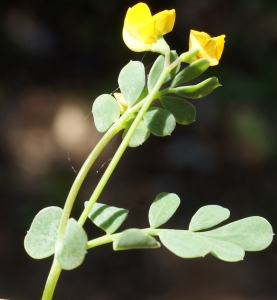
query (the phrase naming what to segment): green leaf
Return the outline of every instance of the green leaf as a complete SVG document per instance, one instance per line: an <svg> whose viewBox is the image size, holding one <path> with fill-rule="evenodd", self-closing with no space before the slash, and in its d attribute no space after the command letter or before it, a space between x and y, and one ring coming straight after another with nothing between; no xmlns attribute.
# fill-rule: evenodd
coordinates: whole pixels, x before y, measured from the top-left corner
<svg viewBox="0 0 277 300"><path fill-rule="evenodd" d="M94 119L95 125L98 131L100 132L104 132L109 129L109 128L120 116L120 108L115 98L108 94L104 94L98 97L97 97L93 104L92 108L92 112Z"/></svg>
<svg viewBox="0 0 277 300"><path fill-rule="evenodd" d="M134 133L132 137L129 142L129 147L136 147L142 145L143 141L144 143L150 135L150 132L144 120L142 120L139 124ZM126 135L128 131L134 120L135 119L130 119L126 124L125 130L124 130L122 138L124 138Z"/></svg>
<svg viewBox="0 0 277 300"><path fill-rule="evenodd" d="M271 244L273 237L273 231L271 226L269 222L265 219L257 216L253 216L236 221L216 229L209 231L196 233L202 236L221 240L230 242L240 247L246 251L258 251L262 250L266 248Z"/></svg>
<svg viewBox="0 0 277 300"><path fill-rule="evenodd" d="M137 229L129 229L124 231L114 240L113 245L113 249L116 250L122 250L139 249L152 248L156 248L160 247L160 245L156 240L156 239L149 235L145 233L141 232L141 230Z"/></svg>
<svg viewBox="0 0 277 300"><path fill-rule="evenodd" d="M137 101L141 94L144 88L145 84L145 73L144 66L141 62L137 61L130 61L121 71L119 75L118 81L121 92L123 95L127 104L129 108L130 107Z"/></svg>
<svg viewBox="0 0 277 300"><path fill-rule="evenodd" d="M212 77L196 85L173 88L169 88L167 93L174 93L184 97L195 99L201 98L209 94L216 88L220 86L221 86L218 81L217 77Z"/></svg>
<svg viewBox="0 0 277 300"><path fill-rule="evenodd" d="M173 87L174 87L187 82L197 77L201 74L206 70L207 70L210 65L209 59L201 58L192 63L181 71L181 72L177 74L175 78L173 80L170 86Z"/></svg>
<svg viewBox="0 0 277 300"><path fill-rule="evenodd" d="M114 233L120 226L124 221L126 218L128 214L128 210L122 208L118 208L113 206L109 206L105 204L97 203L95 203L93 207L88 216L95 225L99 227L107 233L110 234Z"/></svg>
<svg viewBox="0 0 277 300"><path fill-rule="evenodd" d="M62 269L66 270L70 270L75 268L82 264L86 253L87 240L87 236L85 231L82 226L79 225L77 221L72 218L68 220L66 231L63 241L60 245L56 244L56 255L58 263Z"/></svg>
<svg viewBox="0 0 277 300"><path fill-rule="evenodd" d="M227 241L215 240L209 239L212 244L212 248L211 253L213 255L219 259L230 262L234 262L242 260L245 254L245 251L240 247L234 244Z"/></svg>
<svg viewBox="0 0 277 300"><path fill-rule="evenodd" d="M189 226L189 230L192 231L197 231L205 229L210 228L217 225L230 217L230 211L227 209L217 205L208 205L200 208L195 214L192 218L190 223Z"/></svg>
<svg viewBox="0 0 277 300"><path fill-rule="evenodd" d="M145 121L148 128L153 135L159 136L163 136L170 135L171 133L174 129L176 125L176 122L174 116L169 112L163 109L156 107L150 107L144 116L144 121Z"/></svg>
<svg viewBox="0 0 277 300"><path fill-rule="evenodd" d="M176 255L184 258L188 258L203 257L209 253L212 249L212 246L208 239L202 238L202 237L188 231L182 230L170 230L158 233L163 245L172 252Z"/></svg>
<svg viewBox="0 0 277 300"><path fill-rule="evenodd" d="M165 109L171 113L172 113L175 118L177 123L179 123L183 125L186 125L191 123L195 121L196 114L196 110L194 106L192 104L185 100L180 98L167 96L161 96L160 99L161 103Z"/></svg>
<svg viewBox="0 0 277 300"><path fill-rule="evenodd" d="M160 55L156 60L153 65L150 71L148 78L148 82L147 84L149 91L151 91L156 83L162 72L164 68L165 59L163 55ZM178 72L180 68L180 64L170 71L164 82L165 83L171 80ZM170 56L170 61L171 63L175 61L178 57L178 54L175 52L177 51L171 51Z"/></svg>
<svg viewBox="0 0 277 300"><path fill-rule="evenodd" d="M57 239L59 226L61 218L63 211L61 208L52 206L45 208L38 213L35 217L31 225L30 229L25 237L24 242L24 246L26 251L32 258L39 259L45 258L51 256L55 251L55 244Z"/></svg>
<svg viewBox="0 0 277 300"><path fill-rule="evenodd" d="M176 194L172 193L160 193L156 198L150 207L149 214L149 221L150 225L152 228L156 228L162 225L168 221L170 219L177 209L180 203L180 199Z"/></svg>

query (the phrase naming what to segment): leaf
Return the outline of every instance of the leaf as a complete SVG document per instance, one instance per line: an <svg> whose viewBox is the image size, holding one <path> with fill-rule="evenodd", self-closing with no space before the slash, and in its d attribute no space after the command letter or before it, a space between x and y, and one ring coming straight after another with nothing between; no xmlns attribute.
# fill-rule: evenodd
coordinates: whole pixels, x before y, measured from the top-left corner
<svg viewBox="0 0 277 300"><path fill-rule="evenodd" d="M212 249L212 246L208 239L202 238L202 237L188 231L182 230L170 230L158 233L163 245L172 252L176 255L184 258L188 258L203 257L209 253Z"/></svg>
<svg viewBox="0 0 277 300"><path fill-rule="evenodd" d="M190 223L189 226L189 230L192 231L197 231L205 229L210 228L217 225L230 217L230 211L227 209L217 205L208 205L200 208L195 214L192 218Z"/></svg>
<svg viewBox="0 0 277 300"><path fill-rule="evenodd" d="M139 249L152 248L156 248L160 247L160 243L157 242L156 239L149 235L145 233L141 232L141 230L137 229L128 229L119 234L118 238L115 239L113 243L113 249L116 250L122 250Z"/></svg>
<svg viewBox="0 0 277 300"><path fill-rule="evenodd" d="M205 70L207 70L210 65L210 63L208 59L202 58L200 59L199 59L189 65L176 75L176 76L173 80L170 86L173 87L174 87L187 82L197 77L202 74Z"/></svg>
<svg viewBox="0 0 277 300"><path fill-rule="evenodd" d="M122 208L118 208L113 206L109 206L105 204L97 203L95 203L93 207L88 216L95 225L99 227L107 233L110 234L114 233L120 226L124 221L126 218L128 214L128 210Z"/></svg>
<svg viewBox="0 0 277 300"><path fill-rule="evenodd" d="M184 97L195 99L201 98L209 94L216 88L220 86L221 86L218 81L217 77L212 77L196 85L179 87L175 88L170 88L168 89L168 93L174 93Z"/></svg>
<svg viewBox="0 0 277 300"><path fill-rule="evenodd" d="M130 107L137 101L141 94L144 88L145 84L145 73L144 66L141 62L137 61L130 61L121 71L119 75L118 81L121 92L123 95L125 100L128 105L128 107Z"/></svg>
<svg viewBox="0 0 277 300"><path fill-rule="evenodd" d="M100 132L104 132L109 129L109 128L120 116L120 108L115 98L108 94L104 94L98 97L97 97L93 104L92 108L92 112L94 119L95 125L98 131Z"/></svg>
<svg viewBox="0 0 277 300"><path fill-rule="evenodd" d="M63 211L61 208L52 206L42 209L35 217L31 225L30 229L25 237L24 242L24 246L26 251L32 258L39 259L45 258L51 256L55 251L55 244L57 239L59 226L61 218Z"/></svg>
<svg viewBox="0 0 277 300"><path fill-rule="evenodd" d="M266 248L271 244L273 237L273 231L271 226L269 222L265 219L257 216L253 216L236 221L216 229L210 231L204 232L200 232L197 234L207 237L220 240L227 241L236 245L240 247L246 251L258 251L262 250Z"/></svg>
<svg viewBox="0 0 277 300"><path fill-rule="evenodd" d="M66 231L63 241L59 246L57 243L56 250L56 255L58 263L62 269L66 270L70 270L75 268L82 264L86 253L87 240L87 236L85 230L78 223L75 219L72 218L68 220Z"/></svg>
<svg viewBox="0 0 277 300"><path fill-rule="evenodd" d="M192 104L185 100L180 98L168 96L161 96L160 99L161 103L165 109L171 113L172 113L175 118L177 123L179 123L183 125L186 125L191 123L195 121L196 114L196 110L195 108Z"/></svg>
<svg viewBox="0 0 277 300"><path fill-rule="evenodd" d="M177 209L180 203L180 199L176 194L172 193L160 193L156 198L150 207L149 214L149 221L150 225L152 228L156 228L162 225L168 221L170 219Z"/></svg>
<svg viewBox="0 0 277 300"><path fill-rule="evenodd" d="M171 133L174 129L176 125L176 122L174 116L169 112L163 109L156 107L150 107L144 116L144 121L145 121L148 128L153 135L159 136L163 136L170 135Z"/></svg>
<svg viewBox="0 0 277 300"><path fill-rule="evenodd" d="M150 135L150 132L144 120L142 120L137 127L134 133L129 142L129 147L136 147L142 145L143 141L144 143ZM130 119L126 124L125 130L124 130L122 138L124 138L126 135L134 120L135 119Z"/></svg>
<svg viewBox="0 0 277 300"><path fill-rule="evenodd" d="M162 72L164 68L164 56L162 55L160 55L155 61L149 73L147 85L148 86L148 90L151 91L162 73ZM173 68L167 76L164 82L165 83L172 79L179 71L180 67L180 65L177 65L174 69ZM178 57L178 55L176 51L171 51L170 54L170 63L174 62Z"/></svg>
<svg viewBox="0 0 277 300"><path fill-rule="evenodd" d="M230 262L233 262L243 260L244 254L245 256L245 251L240 247L234 244L227 241L215 240L209 239L212 244L212 248L211 253L213 255L219 259Z"/></svg>

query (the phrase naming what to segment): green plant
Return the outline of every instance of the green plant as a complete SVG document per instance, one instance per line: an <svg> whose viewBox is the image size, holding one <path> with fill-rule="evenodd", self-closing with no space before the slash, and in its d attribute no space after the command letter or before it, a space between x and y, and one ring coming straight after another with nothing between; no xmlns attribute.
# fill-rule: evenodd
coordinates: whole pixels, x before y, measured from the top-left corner
<svg viewBox="0 0 277 300"><path fill-rule="evenodd" d="M160 226L166 223L174 214L181 202L177 194L164 192L158 195L151 205L149 211L149 228L141 229L133 228L115 233L126 218L129 212L125 209L106 205L96 202L127 147L136 147L144 143L151 135L166 136L172 133L177 123L187 125L195 121L196 111L192 103L184 99L196 99L204 97L220 86L217 77L212 77L194 85L183 85L202 74L210 65L217 65L222 54L225 36L213 38L202 32L191 31L189 51L178 55L176 51L172 52L162 36L173 29L175 18L175 10L167 11L151 16L149 8L141 2L127 11L123 32L123 37L127 46L135 51L149 50L160 53L149 72L147 80L144 65L138 61L131 61L119 72L118 83L121 92L113 95L103 94L96 98L93 104L92 112L97 130L105 133L84 163L72 186L63 209L58 207L49 207L42 210L36 215L24 241L25 249L32 258L40 259L54 255L53 263L46 284L42 299L52 299L61 270L70 270L79 266L84 260L87 250L111 242L115 251L143 248L157 248L161 245L154 236L159 237L161 243L173 253L183 258L202 257L210 253L221 260L232 262L242 260L246 251L259 251L269 246L273 238L272 226L264 218L255 216L236 221L215 229L211 229L227 219L230 215L229 210L217 205L208 205L201 208L194 214L187 230L160 229ZM69 217L77 194L88 172L100 153L113 137L121 131L123 139L89 200L85 202L84 209L78 220ZM105 232L103 236L89 241L83 226L88 218ZM168 82L168 87L162 86ZM185 68L181 68L185 62Z"/></svg>

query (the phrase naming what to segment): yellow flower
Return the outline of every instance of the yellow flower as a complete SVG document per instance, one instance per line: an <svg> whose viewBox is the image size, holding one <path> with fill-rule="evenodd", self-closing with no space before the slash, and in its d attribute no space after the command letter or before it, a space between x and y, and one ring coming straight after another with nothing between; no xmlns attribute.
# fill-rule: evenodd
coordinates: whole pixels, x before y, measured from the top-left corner
<svg viewBox="0 0 277 300"><path fill-rule="evenodd" d="M124 22L123 33L123 39L128 48L129 48L133 51L138 52L148 51L163 52L161 51L156 51L154 45L163 35L169 32L173 29L176 14L174 9L170 10L165 10L152 16L149 7L144 3L139 3L132 7L128 9Z"/></svg>
<svg viewBox="0 0 277 300"><path fill-rule="evenodd" d="M196 60L200 58L205 58L209 60L210 61L210 65L213 66L218 64L222 54L224 46L224 42L225 35L221 35L221 36L211 38L208 34L204 32L200 32L193 30L190 31L189 45L189 49L198 49L199 51L197 55L195 56L194 60Z"/></svg>

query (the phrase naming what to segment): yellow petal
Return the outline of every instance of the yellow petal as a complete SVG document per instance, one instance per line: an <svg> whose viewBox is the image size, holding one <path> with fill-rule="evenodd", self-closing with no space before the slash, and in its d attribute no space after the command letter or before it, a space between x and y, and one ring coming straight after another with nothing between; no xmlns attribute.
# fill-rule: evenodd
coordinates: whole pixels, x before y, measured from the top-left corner
<svg viewBox="0 0 277 300"><path fill-rule="evenodd" d="M197 55L195 59L203 58L207 58L210 62L211 67L212 66L217 65L222 54L224 46L224 42L225 35L223 35L216 37L211 38L208 34L204 32L200 32L193 30L191 30L190 34L189 45L189 49L199 49L199 53Z"/></svg>
<svg viewBox="0 0 277 300"><path fill-rule="evenodd" d="M123 34L123 39L126 45L132 50L138 52L152 50L151 45L157 42L158 38L159 37L173 30L176 15L175 14L175 10L166 10L152 16L149 8L145 3L139 3L128 10L124 21Z"/></svg>

